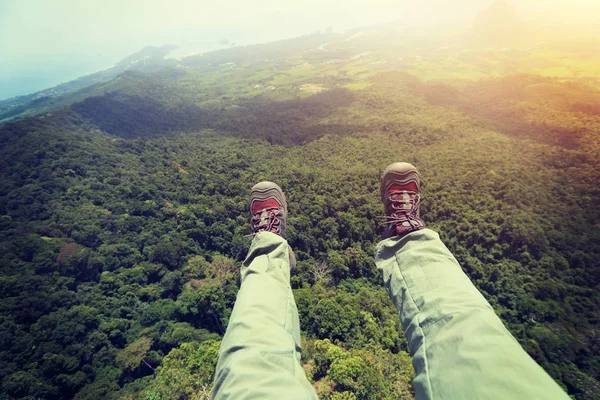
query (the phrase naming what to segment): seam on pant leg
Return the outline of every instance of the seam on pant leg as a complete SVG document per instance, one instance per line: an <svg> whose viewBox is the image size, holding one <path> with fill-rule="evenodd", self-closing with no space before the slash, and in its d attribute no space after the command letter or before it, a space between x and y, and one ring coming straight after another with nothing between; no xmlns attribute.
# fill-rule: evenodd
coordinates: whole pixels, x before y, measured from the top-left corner
<svg viewBox="0 0 600 400"><path fill-rule="evenodd" d="M294 321L290 317L290 312L292 301L295 304L293 293L290 288L286 303L285 325L284 327L287 332L291 335L294 349L292 355L294 368L299 368L303 375L303 379L299 379L295 371L294 370L293 374L296 380L303 388L307 400L312 400L317 398L314 394L314 389L311 384L307 379L306 374L302 365L295 357L296 347L296 343L293 337L293 327L288 327L288 322L294 325ZM308 389L312 387L312 391Z"/></svg>
<svg viewBox="0 0 600 400"><path fill-rule="evenodd" d="M260 353L265 359L281 368L285 369L291 376L295 377L295 359L293 350L284 350L280 351L260 351Z"/></svg>
<svg viewBox="0 0 600 400"><path fill-rule="evenodd" d="M427 380L428 388L430 395L430 399L433 400L434 398L433 391L431 383L429 368L428 361L428 348L426 342L426 337L424 332L421 326L419 315L416 316L419 329L419 330L422 336L422 345L424 348L424 364L425 372ZM412 296L411 299L412 301Z"/></svg>
<svg viewBox="0 0 600 400"><path fill-rule="evenodd" d="M422 338L422 346L424 346L424 364L425 372L428 388L430 395L430 399L433 400L434 398L431 382L428 362L426 340L425 334L421 326L421 322L419 316L420 310L413 298L412 294L411 294L406 280L404 277L400 268L400 263L396 252L394 256L399 274L405 283L406 291L407 295L417 311L416 320L417 318L417 325Z"/></svg>
<svg viewBox="0 0 600 400"><path fill-rule="evenodd" d="M286 299L286 306L284 320L284 330L289 333L293 341L293 328L289 326L290 321L291 320L290 315L290 301L291 301L290 297L291 295L293 299L293 294L290 289L288 289Z"/></svg>

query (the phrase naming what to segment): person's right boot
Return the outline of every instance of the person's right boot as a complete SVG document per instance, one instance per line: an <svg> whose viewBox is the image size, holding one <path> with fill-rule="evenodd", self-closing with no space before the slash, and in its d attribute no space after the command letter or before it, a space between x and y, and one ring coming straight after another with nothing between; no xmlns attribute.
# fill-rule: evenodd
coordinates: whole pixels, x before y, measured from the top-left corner
<svg viewBox="0 0 600 400"><path fill-rule="evenodd" d="M396 236L402 236L414 231L423 229L424 225L420 217L419 207L420 201L420 182L418 173L415 167L409 163L401 162L389 165L384 172L381 185L381 194L385 209L386 227L383 236L384 239Z"/></svg>

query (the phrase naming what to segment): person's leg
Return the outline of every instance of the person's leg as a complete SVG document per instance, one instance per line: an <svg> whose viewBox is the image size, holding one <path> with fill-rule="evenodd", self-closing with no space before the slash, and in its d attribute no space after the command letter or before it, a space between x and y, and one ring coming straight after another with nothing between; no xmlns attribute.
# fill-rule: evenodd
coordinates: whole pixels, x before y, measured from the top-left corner
<svg viewBox="0 0 600 400"><path fill-rule="evenodd" d="M438 234L425 228L399 237L388 238L379 244L376 255L376 264L383 273L385 286L399 312L415 368L414 385L417 399L567 399L569 398L544 370L535 363L506 329L489 304L466 276L456 260L439 238Z"/></svg>
<svg viewBox="0 0 600 400"><path fill-rule="evenodd" d="M383 272L384 284L399 313L415 369L414 385L417 399L568 399L568 397L544 370L534 362L508 331L485 299L467 277L454 257L433 231L424 228L418 212L419 198L419 182L416 170L409 164L394 164L386 170L382 187L382 194L390 227L386 232L388 237L379 244L375 256L377 267Z"/></svg>
<svg viewBox="0 0 600 400"><path fill-rule="evenodd" d="M290 266L293 254L287 242L281 235L285 230L285 219L287 212L286 206L272 214L273 208L256 210L258 216L253 223L253 230L257 232L241 270L241 285L227 329L221 345L215 375L213 394L213 399L313 399L317 398L314 390L308 381L300 361L301 352L299 320L298 313L290 285ZM278 201L285 204L285 199L281 196Z"/></svg>

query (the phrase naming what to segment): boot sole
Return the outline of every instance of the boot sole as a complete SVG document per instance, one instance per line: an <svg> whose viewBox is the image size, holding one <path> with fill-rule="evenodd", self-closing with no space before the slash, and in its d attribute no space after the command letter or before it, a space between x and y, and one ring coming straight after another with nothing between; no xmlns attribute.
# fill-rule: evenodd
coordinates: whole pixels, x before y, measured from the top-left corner
<svg viewBox="0 0 600 400"><path fill-rule="evenodd" d="M418 189L420 186L420 181L417 169L411 164L404 162L398 162L388 166L384 172L381 187L381 195L383 199L389 188L393 184L399 184L403 185L412 181L416 183Z"/></svg>
<svg viewBox="0 0 600 400"><path fill-rule="evenodd" d="M270 198L274 198L280 205L281 203L284 213L284 215L287 219L287 202L282 190L278 185L272 182L264 181L259 183L258 183L252 187L250 195L250 202L251 208L254 201L264 201Z"/></svg>
<svg viewBox="0 0 600 400"><path fill-rule="evenodd" d="M250 195L250 204L251 210L253 201L262 201L273 198L281 205L284 213L284 219L286 223L288 214L287 207L287 202L282 190L277 184L267 181L263 181L253 186ZM290 265L290 271L295 270L296 260L295 255L291 247L289 247Z"/></svg>

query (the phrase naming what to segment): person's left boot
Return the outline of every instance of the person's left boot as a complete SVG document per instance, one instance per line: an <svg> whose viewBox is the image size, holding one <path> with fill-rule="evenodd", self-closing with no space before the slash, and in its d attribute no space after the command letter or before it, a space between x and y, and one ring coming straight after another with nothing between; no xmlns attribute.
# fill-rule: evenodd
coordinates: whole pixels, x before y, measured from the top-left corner
<svg viewBox="0 0 600 400"><path fill-rule="evenodd" d="M280 187L273 182L263 181L255 185L251 190L250 199L252 235L265 231L274 233L284 238L285 236L287 217L287 203L284 195Z"/></svg>
<svg viewBox="0 0 600 400"><path fill-rule="evenodd" d="M261 232L272 232L286 239L286 225L288 212L286 200L282 190L276 183L266 181L255 184L251 190L250 200L252 235L255 235ZM289 255L290 271L295 268L296 261L294 251L289 246Z"/></svg>
<svg viewBox="0 0 600 400"><path fill-rule="evenodd" d="M411 232L424 229L424 225L420 215L419 204L420 206L420 179L417 169L411 164L404 162L398 162L388 166L383 174L381 185L381 194L385 209L386 227L383 236L384 239L396 236L401 237Z"/></svg>

